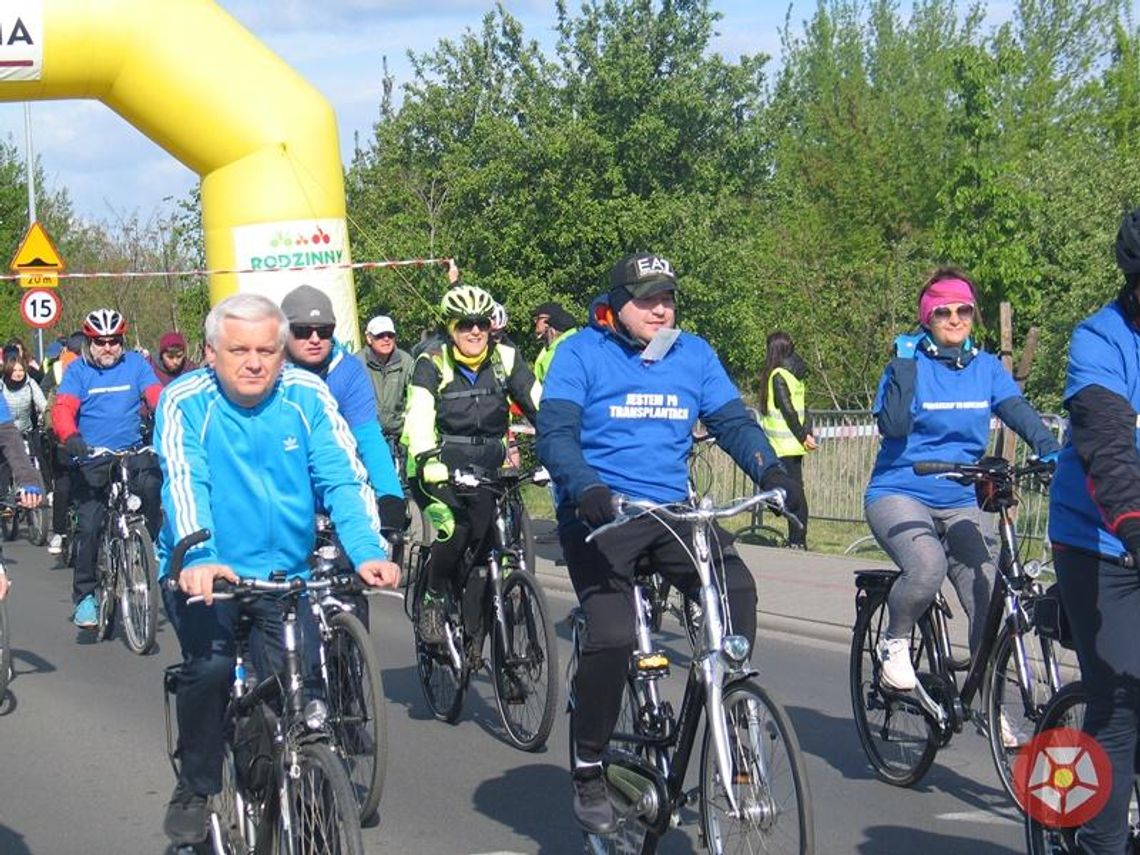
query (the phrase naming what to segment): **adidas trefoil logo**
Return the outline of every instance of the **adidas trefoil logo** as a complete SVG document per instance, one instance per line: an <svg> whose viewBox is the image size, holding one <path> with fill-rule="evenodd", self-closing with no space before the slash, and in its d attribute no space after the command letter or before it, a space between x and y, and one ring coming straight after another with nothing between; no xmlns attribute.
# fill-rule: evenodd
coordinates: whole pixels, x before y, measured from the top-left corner
<svg viewBox="0 0 1140 855"><path fill-rule="evenodd" d="M295 436L289 435L283 441L283 447L285 452L289 452L297 450L299 447L299 442Z"/></svg>

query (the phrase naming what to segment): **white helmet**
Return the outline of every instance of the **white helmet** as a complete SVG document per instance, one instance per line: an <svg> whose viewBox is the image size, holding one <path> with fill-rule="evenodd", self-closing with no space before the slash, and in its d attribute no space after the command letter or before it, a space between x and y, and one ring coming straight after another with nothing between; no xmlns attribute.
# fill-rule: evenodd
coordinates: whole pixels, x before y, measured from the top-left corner
<svg viewBox="0 0 1140 855"><path fill-rule="evenodd" d="M496 302L493 307L490 314L491 328L491 332L499 332L505 329L508 323L508 315L504 306L500 303Z"/></svg>

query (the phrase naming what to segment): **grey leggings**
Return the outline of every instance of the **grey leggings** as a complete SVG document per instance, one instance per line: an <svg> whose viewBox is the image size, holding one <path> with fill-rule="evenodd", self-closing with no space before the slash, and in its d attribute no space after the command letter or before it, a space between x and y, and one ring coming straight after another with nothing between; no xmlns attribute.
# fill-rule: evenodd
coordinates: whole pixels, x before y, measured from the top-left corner
<svg viewBox="0 0 1140 855"><path fill-rule="evenodd" d="M993 515L984 513L975 506L945 509L931 508L911 497L891 494L875 501L864 510L873 536L902 572L891 588L888 600L889 613L888 638L908 638L920 615L933 601L948 574L969 619L969 647L974 652L979 644L996 570L994 560L997 542Z"/></svg>

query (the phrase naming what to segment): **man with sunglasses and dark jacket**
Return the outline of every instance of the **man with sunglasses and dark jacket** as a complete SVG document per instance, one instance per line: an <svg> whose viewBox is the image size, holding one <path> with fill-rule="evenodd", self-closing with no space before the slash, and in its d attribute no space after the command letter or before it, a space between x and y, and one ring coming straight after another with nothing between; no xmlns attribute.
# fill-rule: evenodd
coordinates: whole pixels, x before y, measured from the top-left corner
<svg viewBox="0 0 1140 855"><path fill-rule="evenodd" d="M381 523L386 533L402 532L405 526L405 502L391 453L382 432L372 385L361 362L353 357L334 337L336 321L331 300L327 294L309 285L302 285L285 295L281 307L289 323L286 348L289 361L320 376L328 386L356 441L358 451L378 500Z"/></svg>

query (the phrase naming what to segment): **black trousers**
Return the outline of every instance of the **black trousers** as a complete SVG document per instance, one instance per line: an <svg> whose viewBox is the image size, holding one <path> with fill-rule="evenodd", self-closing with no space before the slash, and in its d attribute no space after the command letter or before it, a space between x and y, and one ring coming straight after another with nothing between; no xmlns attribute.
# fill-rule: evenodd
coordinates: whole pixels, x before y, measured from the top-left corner
<svg viewBox="0 0 1140 855"><path fill-rule="evenodd" d="M633 587L635 570L642 555L648 556L651 567L687 597L700 586L695 566L675 536L658 520L647 516L629 522L588 544L584 539L589 532L588 526L561 513L560 540L575 591L587 617L587 629L574 685L577 702L573 719L573 735L579 759L591 762L600 758L618 720L632 651L636 644ZM731 545L731 535L715 527L717 544L712 544L714 559L722 557L729 604L726 634L744 635L751 642L755 642L757 597L754 579ZM672 523L678 536L688 545L690 526Z"/></svg>
<svg viewBox="0 0 1140 855"><path fill-rule="evenodd" d="M99 538L106 521L107 483L82 469L73 469L71 481L72 498L77 505L76 542L76 553L73 580L73 600L77 602L93 592L97 583L96 567ZM140 497L148 531L152 539L157 538L162 520L161 497L162 478L160 469L149 460L130 471L129 488Z"/></svg>
<svg viewBox="0 0 1140 855"><path fill-rule="evenodd" d="M1109 800L1098 814L1078 831L1078 842L1088 855L1126 852L1128 811L1135 770L1140 722L1140 646L1137 642L1136 627L1140 619L1140 574L1135 570L1070 550L1056 548L1054 559L1064 607L1069 619L1077 649L1082 681L1088 694L1083 731L1094 737L1111 759L1112 781Z"/></svg>
<svg viewBox="0 0 1140 855"><path fill-rule="evenodd" d="M808 523L809 512L806 494L803 489L804 484L803 473L803 462L805 455L794 455L779 458L790 476L799 484L803 498L802 504L797 514L801 519L804 528L798 530L793 523L788 522L788 545L795 547L806 548L806 535Z"/></svg>
<svg viewBox="0 0 1140 855"><path fill-rule="evenodd" d="M210 606L199 603L188 605L184 593L169 590L164 583L162 587L165 610L180 640L183 662L177 697L178 749L181 765L180 781L192 792L208 795L220 792L226 708L234 675L236 649L235 632L238 620L243 612L253 618L248 647L247 667L257 679L279 672L284 668L283 617L281 604L271 598L260 598L250 602L216 601ZM298 644L303 653L306 680L315 677L319 650L315 642L318 630L307 600L301 599L298 609Z"/></svg>
<svg viewBox="0 0 1140 855"><path fill-rule="evenodd" d="M441 501L449 507L454 517L454 532L447 540L436 539L431 546L427 575L427 588L435 595L441 595L449 591L449 586L457 582L456 575L465 549L469 546L479 555L486 551L495 509L495 495L484 488L465 489L460 492L445 484L430 486L431 494L427 493L417 478L413 483L413 494L421 509L434 500Z"/></svg>

